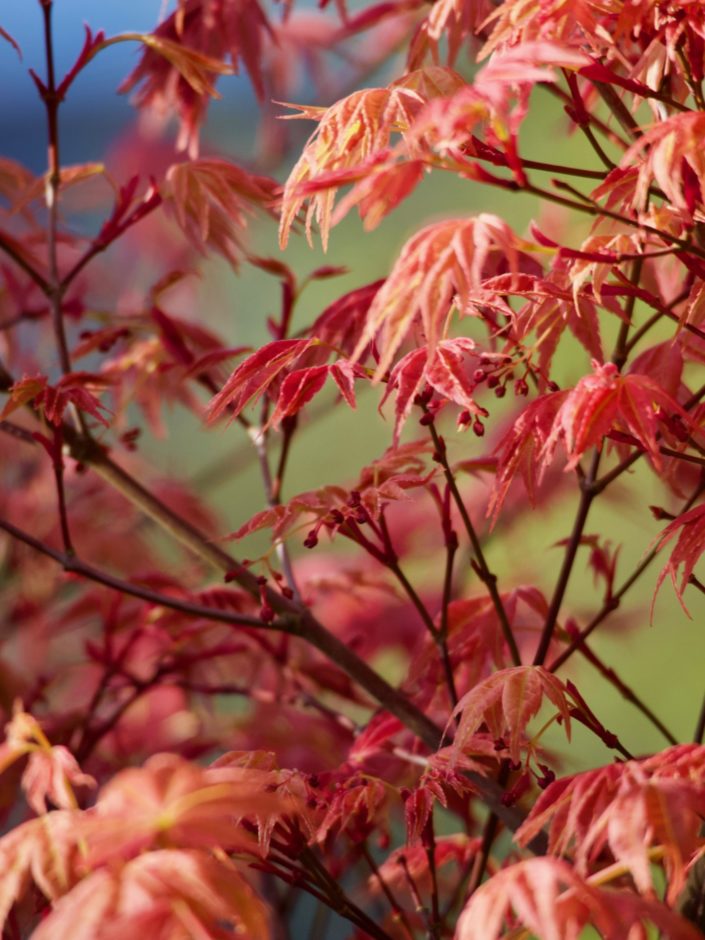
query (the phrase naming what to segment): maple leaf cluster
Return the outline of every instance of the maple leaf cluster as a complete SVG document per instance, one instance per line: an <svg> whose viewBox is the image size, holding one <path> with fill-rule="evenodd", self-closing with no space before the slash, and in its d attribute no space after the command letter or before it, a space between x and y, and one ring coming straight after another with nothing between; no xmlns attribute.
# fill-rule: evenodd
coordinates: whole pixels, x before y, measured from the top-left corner
<svg viewBox="0 0 705 940"><path fill-rule="evenodd" d="M384 940L606 937L695 939L705 933L705 708L669 674L643 690L630 657L611 656L621 640L637 651L650 619L664 651L702 609L705 538L705 157L705 11L690 0L374 0L306 5L290 0L178 0L152 31L107 35L85 26L83 47L63 76L55 65L55 31L74 29L69 13L44 0L35 5L47 68L29 68L46 120L48 164L41 176L0 152L0 727L0 927L7 940L153 937L161 940L343 936ZM97 162L63 164L64 103L112 45L137 42L141 58L119 89L132 95L136 124ZM469 194L451 215L415 219L383 273L336 262L294 271L287 249L295 238L338 251L338 225L356 208L364 232L392 224L396 210L449 178ZM261 111L238 160L212 146L205 121L228 76L243 74ZM244 270L264 286L235 316L211 285ZM673 732L661 715L664 698L677 698L695 733ZM534 121L555 120L550 160L541 158ZM257 500L235 477L250 461L262 480ZM503 197L491 212L470 210L479 187ZM628 710L636 709L658 739L638 736ZM534 221L502 212L532 198ZM312 479L298 493L290 482L295 461ZM372 450L370 427L384 418L385 446ZM211 440L228 448L223 463L207 464ZM234 481L235 500L217 501L217 486ZM668 577L679 603L666 615ZM2 44L22 51L0 20ZM366 446L347 440L356 421ZM280 247L261 254L266 231ZM600 693L618 692L621 710Z"/></svg>

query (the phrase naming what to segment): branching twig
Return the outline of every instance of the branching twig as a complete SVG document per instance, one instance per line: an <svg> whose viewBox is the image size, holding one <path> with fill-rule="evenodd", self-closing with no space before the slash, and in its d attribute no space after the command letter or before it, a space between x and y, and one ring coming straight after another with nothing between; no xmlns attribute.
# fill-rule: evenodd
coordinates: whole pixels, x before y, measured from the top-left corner
<svg viewBox="0 0 705 940"><path fill-rule="evenodd" d="M257 617L248 615L231 613L156 592L133 582L123 580L93 567L74 555L57 551L19 528L7 520L0 518L0 528L19 541L57 562L68 573L76 574L117 592L138 598L152 604L177 611L190 616L219 622L234 626L289 632L289 624L285 618L266 623Z"/></svg>

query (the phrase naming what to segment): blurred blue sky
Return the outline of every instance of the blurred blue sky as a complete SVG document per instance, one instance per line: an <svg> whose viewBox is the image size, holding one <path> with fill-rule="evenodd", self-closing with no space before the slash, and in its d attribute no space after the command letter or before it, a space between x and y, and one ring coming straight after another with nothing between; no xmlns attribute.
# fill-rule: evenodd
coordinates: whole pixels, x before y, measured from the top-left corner
<svg viewBox="0 0 705 940"><path fill-rule="evenodd" d="M32 67L43 77L45 73L42 15L39 0L6 0L0 7L0 24L20 45L23 55L22 62L8 43L0 40L0 81L4 90L2 108L3 154L20 160L37 173L45 168L45 124L43 110L28 71ZM102 52L76 81L61 112L62 160L67 163L100 159L104 154L106 141L113 139L117 130L134 116L127 97L116 95L116 89L139 59L140 47L135 43L121 43ZM74 61L83 44L85 22L95 31L103 28L108 36L127 31L151 31L163 12L164 0L55 0L53 17L58 77L62 76Z"/></svg>

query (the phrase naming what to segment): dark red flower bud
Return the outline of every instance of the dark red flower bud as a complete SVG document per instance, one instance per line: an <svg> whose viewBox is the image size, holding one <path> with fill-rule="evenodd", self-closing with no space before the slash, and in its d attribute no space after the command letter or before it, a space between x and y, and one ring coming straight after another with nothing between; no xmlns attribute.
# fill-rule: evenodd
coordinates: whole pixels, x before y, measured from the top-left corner
<svg viewBox="0 0 705 940"><path fill-rule="evenodd" d="M265 603L260 609L259 614L259 619L266 623L271 623L275 618L275 612L272 607Z"/></svg>

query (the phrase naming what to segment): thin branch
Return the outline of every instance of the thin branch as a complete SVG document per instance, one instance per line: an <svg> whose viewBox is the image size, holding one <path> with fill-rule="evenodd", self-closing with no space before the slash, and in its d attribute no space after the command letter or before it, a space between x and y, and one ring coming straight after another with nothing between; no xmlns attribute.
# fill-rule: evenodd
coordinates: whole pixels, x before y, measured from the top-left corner
<svg viewBox="0 0 705 940"><path fill-rule="evenodd" d="M9 236L0 232L0 250L13 260L29 277L40 289L47 296L50 291L49 283L23 255L17 243Z"/></svg>
<svg viewBox="0 0 705 940"><path fill-rule="evenodd" d="M571 535L565 552L561 569L555 587L534 660L534 665L543 665L551 642L563 600L573 568L576 555L581 543L583 532L594 497L592 485L597 475L600 459L600 453L595 451L590 469L581 484L581 493Z"/></svg>
<svg viewBox="0 0 705 940"><path fill-rule="evenodd" d="M162 203L162 196L157 192L150 192L145 197L122 221L111 226L107 232L102 232L93 241L84 254L80 257L59 282L60 289L64 293L84 268L98 255L105 251L130 228L158 208Z"/></svg>
<svg viewBox="0 0 705 940"><path fill-rule="evenodd" d="M608 171L612 170L615 164L607 155L598 141L589 124L593 119L590 111L586 109L577 81L576 75L568 70L562 70L570 91L570 110L574 113L570 116L577 123L596 154Z"/></svg>
<svg viewBox="0 0 705 940"><path fill-rule="evenodd" d="M578 178L582 178L603 181L605 177L605 170L591 170L527 159L522 157L521 161L523 168L539 171L573 176ZM482 159L481 155L473 155L473 159Z"/></svg>
<svg viewBox="0 0 705 940"><path fill-rule="evenodd" d="M403 871L409 890L414 901L416 910L423 918L426 923L427 933L428 940L434 940L437 935L434 933L431 913L423 900L417 883L410 869L405 855L400 854L397 860Z"/></svg>
<svg viewBox="0 0 705 940"><path fill-rule="evenodd" d="M398 559L385 518L383 511L380 515L379 528L385 551L383 562L391 571L398 580L420 617L430 635L435 638L438 631L428 610L415 589L404 573L399 564Z"/></svg>
<svg viewBox="0 0 705 940"><path fill-rule="evenodd" d="M86 727L84 735L80 743L75 750L75 756L79 763L84 763L101 740L114 729L127 710L155 685L161 674L159 669L148 680L138 682L133 679L134 684L131 692L115 710L110 716L93 729Z"/></svg>
<svg viewBox="0 0 705 940"><path fill-rule="evenodd" d="M637 141L643 132L630 112L611 84L605 83L598 81L592 81L593 86L595 87L607 106L614 115L628 136ZM652 97L657 97L656 92Z"/></svg>
<svg viewBox="0 0 705 940"><path fill-rule="evenodd" d="M454 531L450 528L446 539L446 560L441 604L440 625L436 638L445 674L446 683L453 708L457 705L459 698L456 686L448 643L448 635L449 629L448 612L452 594L454 560L458 547L458 541Z"/></svg>
<svg viewBox="0 0 705 940"><path fill-rule="evenodd" d="M592 202L582 202L564 197L527 182L522 188L522 191L589 215L610 218L653 235L679 248L683 251L705 259L705 249L699 247L686 240L634 218L629 217Z"/></svg>
<svg viewBox="0 0 705 940"><path fill-rule="evenodd" d="M75 555L70 531L64 482L64 462L62 452L62 437L60 428L53 428L52 466L55 480L55 486L57 495L60 529L65 552L69 556Z"/></svg>
<svg viewBox="0 0 705 940"><path fill-rule="evenodd" d="M406 913L400 905L380 871L379 867L376 862L366 843L362 842L360 847L363 856L387 900L395 916L402 924L410 940L414 940L414 932Z"/></svg>
<svg viewBox="0 0 705 940"><path fill-rule="evenodd" d="M0 431L21 441L33 445L37 443L31 432L11 421L5 419L0 421Z"/></svg>
<svg viewBox="0 0 705 940"><path fill-rule="evenodd" d="M615 130L593 112L587 112L587 119L590 125L597 130L612 143L624 150L628 149L631 144L627 141L623 140ZM566 109L574 109L575 103L573 97L555 82L542 83L542 88L560 100Z"/></svg>
<svg viewBox="0 0 705 940"><path fill-rule="evenodd" d="M627 298L624 313L624 318L621 323L611 362L621 371L628 357L628 342L636 300L636 291ZM633 259L629 280L637 288L641 279L643 264L643 256Z"/></svg>
<svg viewBox="0 0 705 940"><path fill-rule="evenodd" d="M607 598L602 608L592 619L589 623L553 661L547 668L551 672L556 672L570 657L603 621L620 606L623 597L637 581L650 565L658 554L658 549L653 547L642 559L631 574L613 594ZM691 495L680 510L680 514L688 511L703 492L705 488L705 482L700 481Z"/></svg>
<svg viewBox="0 0 705 940"><path fill-rule="evenodd" d="M323 889L333 910L341 916L357 924L372 937L378 940L391 940L390 935L376 924L361 908L356 905L342 887L339 881L332 876L321 862L312 848L304 844L297 854L297 859Z"/></svg>
<svg viewBox="0 0 705 940"><path fill-rule="evenodd" d="M697 106L697 110L705 111L705 98L703 95L702 84L695 79L688 58L684 49L685 41L685 35L682 33L676 45L676 54L683 74L692 94Z"/></svg>
<svg viewBox="0 0 705 940"><path fill-rule="evenodd" d="M19 541L57 562L68 573L79 575L120 593L129 595L153 604L180 612L192 616L237 626L274 631L288 631L289 625L285 619L266 623L257 617L231 613L199 604L186 601L156 592L137 584L116 577L93 567L71 554L58 551L30 535L5 519L0 518L0 528Z"/></svg>
<svg viewBox="0 0 705 940"><path fill-rule="evenodd" d="M693 738L694 743L702 745L705 734L705 695L704 697L701 706Z"/></svg>
<svg viewBox="0 0 705 940"><path fill-rule="evenodd" d="M581 638L578 648L590 664L594 666L600 673L622 696L626 700L636 707L647 719L666 739L672 745L678 744L678 740L652 710L617 674L614 669L604 664L599 658L588 646L585 639Z"/></svg>
<svg viewBox="0 0 705 940"><path fill-rule="evenodd" d="M433 423L428 425L435 448L435 456L443 470L445 478L469 538L476 563L474 567L476 572L488 591L499 620L502 631L514 665L521 665L521 656L498 589L496 575L490 571L480 542L467 510L448 462L444 443L438 434Z"/></svg>
<svg viewBox="0 0 705 940"><path fill-rule="evenodd" d="M489 861L491 849L499 830L499 817L492 812L486 821L483 832L480 848L474 862L470 875L468 890L468 896L474 893L482 882ZM510 771L510 762L505 759L501 764L497 778L497 783L503 791L509 779Z"/></svg>
<svg viewBox="0 0 705 940"><path fill-rule="evenodd" d="M266 412L263 411L260 426L250 428L248 433L256 452L260 469L260 473L267 503L271 509L281 504L280 496L282 485L282 477L278 476L275 483L271 474L267 444L268 432L262 428L266 423ZM284 541L280 539L276 544L276 554L288 586L297 601L301 602L301 596L294 573L288 549Z"/></svg>
<svg viewBox="0 0 705 940"><path fill-rule="evenodd" d="M71 373L71 364L63 319L62 301L64 292L60 281L57 246L58 240L58 200L61 181L61 168L58 123L58 111L62 100L57 92L54 63L54 54L52 20L53 2L43 2L42 6L47 75L47 81L41 92L47 116L48 134L48 167L46 183L46 198L49 212L48 233L48 263L49 275L47 295L49 299L54 330L62 373Z"/></svg>

